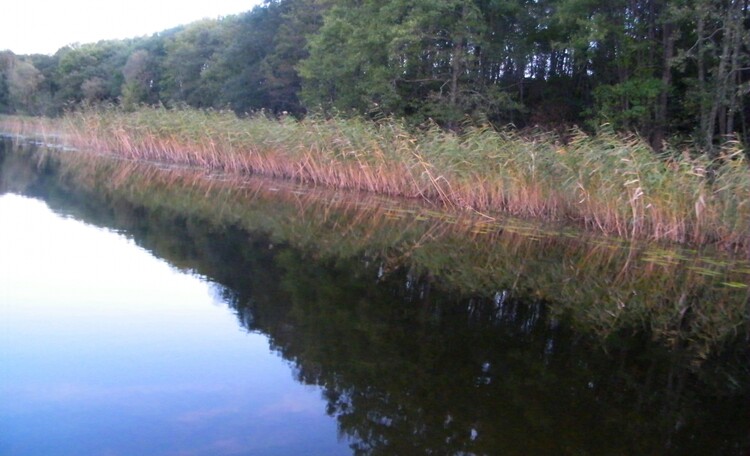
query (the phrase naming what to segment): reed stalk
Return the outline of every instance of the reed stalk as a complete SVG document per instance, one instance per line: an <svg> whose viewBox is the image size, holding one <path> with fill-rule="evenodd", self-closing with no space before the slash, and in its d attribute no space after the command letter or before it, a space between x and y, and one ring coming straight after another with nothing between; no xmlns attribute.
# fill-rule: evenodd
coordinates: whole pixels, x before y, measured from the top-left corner
<svg viewBox="0 0 750 456"><path fill-rule="evenodd" d="M482 126L467 129L460 135L432 126L414 132L395 119L324 118L312 116L300 121L290 118L275 119L260 115L242 119L229 112L143 107L132 113L112 108L91 108L68 114L54 125L11 118L0 119L3 130L56 129L65 133L65 141L78 148L105 152L136 160L155 161L203 168L231 174L255 174L292 179L312 184L414 198L422 198L450 208L470 210L489 215L505 212L527 217L574 222L592 230L631 239L647 239L699 244L721 244L733 249L748 249L750 245L750 173L740 144L728 143L718 159L712 160L689 148L656 154L639 137L618 135L605 129L594 136L574 130L565 145L548 133L523 134Z"/></svg>

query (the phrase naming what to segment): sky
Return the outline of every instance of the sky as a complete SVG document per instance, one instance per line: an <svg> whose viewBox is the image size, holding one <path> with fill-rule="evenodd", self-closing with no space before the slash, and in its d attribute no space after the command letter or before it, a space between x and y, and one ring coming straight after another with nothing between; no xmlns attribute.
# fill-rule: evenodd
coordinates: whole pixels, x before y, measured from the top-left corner
<svg viewBox="0 0 750 456"><path fill-rule="evenodd" d="M34 53L53 54L60 48L73 43L90 43L105 39L122 39L147 35L205 18L213 18L235 14L250 10L256 5L261 4L262 0L50 0L6 0L0 10L0 50L11 50L17 55Z"/></svg>

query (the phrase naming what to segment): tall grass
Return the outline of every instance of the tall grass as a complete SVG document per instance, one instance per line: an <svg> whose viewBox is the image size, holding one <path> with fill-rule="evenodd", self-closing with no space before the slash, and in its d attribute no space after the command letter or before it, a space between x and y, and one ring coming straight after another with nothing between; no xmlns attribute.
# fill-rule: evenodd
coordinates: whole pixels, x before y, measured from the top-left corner
<svg viewBox="0 0 750 456"><path fill-rule="evenodd" d="M243 120L228 112L143 108L131 113L113 109L89 109L67 115L63 127L76 147L105 151L133 159L174 163L240 174L250 173L289 178L308 183L424 199L457 209L465 209L491 215L499 212L574 222L593 230L629 238L666 240L701 244L718 243L737 249L750 246L750 173L740 145L729 142L717 160L711 160L693 150L669 150L657 156L646 143L636 136L622 136L605 130L594 136L575 130L565 145L546 132L528 135L478 126L457 134L433 126L414 133L397 120L325 119L312 116L300 121L290 118L275 120L261 115Z"/></svg>

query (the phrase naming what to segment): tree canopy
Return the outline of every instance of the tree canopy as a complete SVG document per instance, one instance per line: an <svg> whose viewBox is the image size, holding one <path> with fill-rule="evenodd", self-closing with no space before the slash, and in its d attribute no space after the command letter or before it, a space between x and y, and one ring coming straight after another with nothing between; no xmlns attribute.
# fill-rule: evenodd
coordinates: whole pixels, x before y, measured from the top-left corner
<svg viewBox="0 0 750 456"><path fill-rule="evenodd" d="M0 55L0 113L55 114L82 103L121 103L127 110L139 104L187 105L202 108L231 109L240 114L258 111L302 116L309 111L370 116L393 115L418 125L430 120L449 128L459 128L467 119L504 125L563 129L575 124L589 129L607 123L617 130L635 132L648 139L657 150L667 138L690 138L711 152L721 142L735 138L749 144L750 90L750 8L746 0L388 0L270 0L243 14L212 20L204 20L142 38L63 47L53 56L17 56L7 50Z"/></svg>

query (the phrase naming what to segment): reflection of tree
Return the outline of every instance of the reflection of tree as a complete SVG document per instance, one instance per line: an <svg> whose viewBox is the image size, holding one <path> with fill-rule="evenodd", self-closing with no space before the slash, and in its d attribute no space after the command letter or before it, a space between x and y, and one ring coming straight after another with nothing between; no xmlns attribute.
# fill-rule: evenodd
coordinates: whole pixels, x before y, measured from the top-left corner
<svg viewBox="0 0 750 456"><path fill-rule="evenodd" d="M269 334L285 358L294 360L300 381L320 385L329 403L329 412L338 418L342 432L351 437L359 454L455 454L463 452L479 454L632 454L660 452L717 451L709 436L722 434L713 419L702 415L703 407L715 402L685 384L695 380L676 355L651 344L645 335L612 340L609 354L571 332L564 321L550 321L544 303L528 303L500 296L493 300L433 294L427 306L415 305L430 278L409 276L409 271L400 271L377 285L377 264L366 266L356 261L321 264L304 255L288 251L275 259L284 271L283 288L288 291L292 305L284 320L293 331ZM741 419L742 406L725 410L729 419ZM366 281L351 278L355 275L371 278Z"/></svg>
<svg viewBox="0 0 750 456"><path fill-rule="evenodd" d="M178 267L194 271L221 285L225 297L246 329L266 333L275 349L292 364L300 382L321 386L329 413L337 418L341 433L349 438L357 454L740 454L750 443L746 432L750 424L745 405L748 397L747 349L741 336L729 341L698 368L693 368L678 343L669 351L664 344L652 342L647 325L623 325L601 340L580 328L573 316L585 302L554 308L546 292L541 299L533 289L502 287L493 295L450 291L460 268L449 270L447 265L468 261L455 254L461 247L453 243L443 256L423 260L424 267L383 257L378 249L338 256L308 240L292 244L293 237L248 230L236 219L211 220L194 211L195 200L150 192L151 201L142 200L134 191L102 191L61 181L50 167L47 177L23 173L13 180L4 176L0 188L12 187L44 196L50 204L92 223L124 230L140 244ZM508 277L513 265L542 264L529 247L513 247L498 272L494 284L512 283L518 277ZM299 236L310 235L321 228L311 224ZM272 219L282 207L270 207L268 218ZM25 169L21 161L14 169Z"/></svg>

